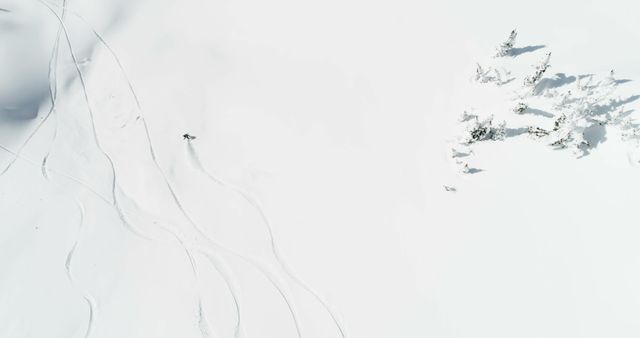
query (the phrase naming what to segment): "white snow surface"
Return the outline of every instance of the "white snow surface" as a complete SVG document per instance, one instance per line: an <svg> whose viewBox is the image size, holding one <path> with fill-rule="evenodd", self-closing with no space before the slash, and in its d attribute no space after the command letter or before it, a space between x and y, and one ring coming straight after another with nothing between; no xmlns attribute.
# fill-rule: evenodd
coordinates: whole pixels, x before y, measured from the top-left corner
<svg viewBox="0 0 640 338"><path fill-rule="evenodd" d="M569 150L553 150L546 142L523 135L473 144L468 162L482 171L463 175L449 155L463 132L458 118L465 110L505 121L510 129L536 124L551 126L556 115L546 98L537 95L527 101L539 114L514 114L515 93L547 51L552 53L547 79L563 79L590 74L604 79L613 68L620 82L615 94L633 118L640 103L640 21L635 17L639 6L629 1L392 1L118 0L0 0L0 338L169 338L322 338L637 337L640 333L640 233L636 205L639 188L638 146L622 139L620 129L605 125L588 155L578 157ZM502 86L473 83L477 63L509 69L516 79ZM494 59L495 50L515 27L521 55ZM576 81L558 81L557 92L574 88ZM197 138L184 141L185 132Z"/></svg>

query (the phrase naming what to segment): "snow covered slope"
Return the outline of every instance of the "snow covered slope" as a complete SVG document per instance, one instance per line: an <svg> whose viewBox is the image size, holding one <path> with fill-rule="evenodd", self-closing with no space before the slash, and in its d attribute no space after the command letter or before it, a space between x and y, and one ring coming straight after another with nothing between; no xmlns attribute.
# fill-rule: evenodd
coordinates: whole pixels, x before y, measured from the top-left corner
<svg viewBox="0 0 640 338"><path fill-rule="evenodd" d="M613 99L633 118L640 100L637 6L625 1L510 2L410 1L177 1L0 0L0 337L275 337L352 337L636 337L640 332L640 270L636 214L638 148L623 139L621 128L602 126L586 157L548 146L549 142L517 133L532 124L550 128L559 116L552 103L587 73L604 79L613 68L619 81ZM474 143L468 164L483 171L464 175L451 157L451 148L465 132L458 119L464 110L506 121L512 137ZM543 78L559 96L527 95L528 112L513 113L524 79L549 50L553 54ZM474 82L477 64L510 70L514 80L502 86ZM517 27L518 56L494 59L495 49Z"/></svg>

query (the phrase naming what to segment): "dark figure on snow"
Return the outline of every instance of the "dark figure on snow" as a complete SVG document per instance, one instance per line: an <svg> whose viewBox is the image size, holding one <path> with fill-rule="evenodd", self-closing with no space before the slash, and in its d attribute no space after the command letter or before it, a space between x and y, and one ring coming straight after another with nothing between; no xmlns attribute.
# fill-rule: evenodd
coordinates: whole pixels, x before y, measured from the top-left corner
<svg viewBox="0 0 640 338"><path fill-rule="evenodd" d="M187 133L186 132L183 136L183 139L189 141L196 139L196 137Z"/></svg>

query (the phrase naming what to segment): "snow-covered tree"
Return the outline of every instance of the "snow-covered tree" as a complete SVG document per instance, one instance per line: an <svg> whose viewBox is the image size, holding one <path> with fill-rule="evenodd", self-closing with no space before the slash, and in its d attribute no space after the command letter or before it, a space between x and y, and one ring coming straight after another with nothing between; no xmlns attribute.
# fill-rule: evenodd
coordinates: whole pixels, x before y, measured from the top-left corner
<svg viewBox="0 0 640 338"><path fill-rule="evenodd" d="M615 78L615 74L614 70L611 70L609 74L605 79L605 84L610 86L614 86L618 83L617 82Z"/></svg>
<svg viewBox="0 0 640 338"><path fill-rule="evenodd" d="M543 137L548 136L550 132L540 127L534 126L530 126L527 131L529 134L535 136L539 138Z"/></svg>
<svg viewBox="0 0 640 338"><path fill-rule="evenodd" d="M569 132L569 133L557 139L550 144L552 146L556 148L557 149L563 149L567 148L574 142L573 133Z"/></svg>
<svg viewBox="0 0 640 338"><path fill-rule="evenodd" d="M513 109L513 113L514 112L518 114L522 114L529 108L527 104L523 102L519 102Z"/></svg>
<svg viewBox="0 0 640 338"><path fill-rule="evenodd" d="M475 81L481 83L494 83L497 85L502 85L511 81L511 73L505 70L504 69L500 70L496 68L488 67L483 67L479 64L477 64L475 77L474 78Z"/></svg>
<svg viewBox="0 0 640 338"><path fill-rule="evenodd" d="M473 120L467 128L468 133L464 141L465 144L472 144L476 142L490 140L503 140L506 135L506 123L502 122L494 126L493 120L493 116L491 116L486 119L482 121L477 120Z"/></svg>
<svg viewBox="0 0 640 338"><path fill-rule="evenodd" d="M544 74L550 66L549 63L551 54L552 53L548 52L543 60L535 67L535 71L533 75L528 76L525 78L524 83L526 86L533 87L538 83Z"/></svg>
<svg viewBox="0 0 640 338"><path fill-rule="evenodd" d="M562 114L561 116L557 118L554 122L553 131L557 131L561 129L565 124L567 119L566 115Z"/></svg>
<svg viewBox="0 0 640 338"><path fill-rule="evenodd" d="M640 141L640 127L637 123L636 125L631 118L626 118L621 121L620 125L621 133L622 140L627 141L633 141L637 142Z"/></svg>
<svg viewBox="0 0 640 338"><path fill-rule="evenodd" d="M574 101L571 90L570 90L559 96L559 100L552 105L554 109L559 110L565 108Z"/></svg>
<svg viewBox="0 0 640 338"><path fill-rule="evenodd" d="M451 157L454 158L466 157L472 155L473 153L472 149L462 150L454 148L451 148Z"/></svg>
<svg viewBox="0 0 640 338"><path fill-rule="evenodd" d="M497 49L496 57L503 57L511 54L512 50L515 45L515 41L517 36L517 32L514 28L514 30L512 30L507 40L500 44L500 45Z"/></svg>
<svg viewBox="0 0 640 338"><path fill-rule="evenodd" d="M472 114L468 112L465 110L461 116L459 117L459 121L462 122L467 122L473 120L478 120L478 115Z"/></svg>
<svg viewBox="0 0 640 338"><path fill-rule="evenodd" d="M478 62L476 65L476 68L475 81L484 83L487 82L486 80L488 73Z"/></svg>

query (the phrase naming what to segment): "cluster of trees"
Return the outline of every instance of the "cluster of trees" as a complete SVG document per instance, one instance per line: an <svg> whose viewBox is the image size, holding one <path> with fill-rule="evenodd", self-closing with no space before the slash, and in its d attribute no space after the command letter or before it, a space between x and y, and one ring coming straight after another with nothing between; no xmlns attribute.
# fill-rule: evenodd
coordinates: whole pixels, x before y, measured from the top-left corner
<svg viewBox="0 0 640 338"><path fill-rule="evenodd" d="M525 114L533 112L528 103L533 97L551 101L549 105L553 113L543 112L549 117L553 116L552 124L529 125L522 128L512 129L525 132L512 133L512 135L529 134L532 138L542 140L552 147L562 149L572 149L577 156L584 156L601 141L601 134L593 131L608 126L618 126L622 132L623 139L636 142L640 146L640 126L629 117L629 111L624 111L624 104L629 101L614 97L614 92L620 81L616 80L613 70L605 77L598 80L594 75L571 77L570 81L563 82L552 78L546 80L545 76L550 66L551 53L546 53L542 60L535 66L532 74L524 77L522 86L512 110L516 114ZM462 172L470 172L468 160L473 153L471 146L477 142L505 140L509 129L505 121L495 121L493 114L485 118L465 111L459 120L464 126L463 136L459 140L458 145L453 148L451 155ZM482 67L478 63L474 80L482 84L492 83L502 85L511 81L510 72L505 70L500 71L491 67ZM505 42L499 44L495 57L516 56L513 52L518 31L513 30ZM568 84L575 81L573 88L560 92L556 89L550 89L548 84L555 82L560 83L555 86L564 88Z"/></svg>
<svg viewBox="0 0 640 338"><path fill-rule="evenodd" d="M529 127L529 134L539 138L547 138L551 146L558 148L570 148L579 156L586 155L592 147L602 140L588 135L587 131L608 126L618 126L624 131L626 127L630 135L635 134L633 123L625 119L624 100L613 96L618 83L614 77L614 73L612 70L609 75L602 80L596 81L593 75L579 77L573 90L569 90L563 94L552 97L557 101L551 106L559 116L554 121L552 128L547 130L536 126Z"/></svg>

